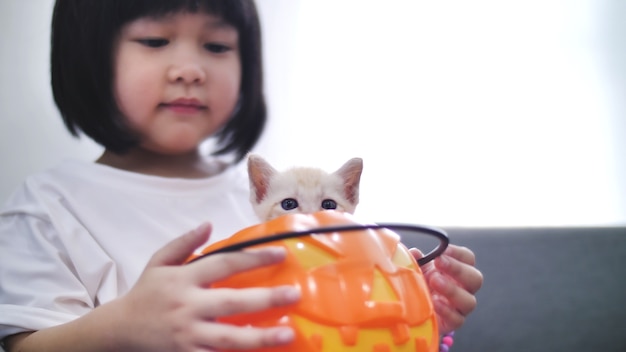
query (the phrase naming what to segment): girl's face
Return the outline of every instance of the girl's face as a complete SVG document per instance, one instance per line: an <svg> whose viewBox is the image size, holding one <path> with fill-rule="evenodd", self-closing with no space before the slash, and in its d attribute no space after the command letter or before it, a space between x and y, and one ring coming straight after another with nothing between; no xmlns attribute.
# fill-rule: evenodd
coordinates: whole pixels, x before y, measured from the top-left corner
<svg viewBox="0 0 626 352"><path fill-rule="evenodd" d="M140 147L156 153L172 155L196 151L199 144L219 130L232 114L237 102L240 88L241 70L237 29L215 16L201 13L180 13L161 18L141 18L126 25L122 29L114 51L114 93L119 107L131 126L140 136Z"/></svg>

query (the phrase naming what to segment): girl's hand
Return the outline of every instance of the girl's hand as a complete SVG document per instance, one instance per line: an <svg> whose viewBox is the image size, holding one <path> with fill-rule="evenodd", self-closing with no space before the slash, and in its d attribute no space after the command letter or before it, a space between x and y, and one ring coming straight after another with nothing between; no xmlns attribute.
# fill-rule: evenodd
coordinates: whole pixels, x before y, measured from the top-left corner
<svg viewBox="0 0 626 352"><path fill-rule="evenodd" d="M483 275L475 266L475 255L470 249L450 244L441 256L421 267L427 283L431 291L432 299L438 319L440 333L448 333L462 326L466 316L474 310L477 304L474 294L479 290L483 282ZM424 255L417 249L413 248L409 250L417 260Z"/></svg>
<svg viewBox="0 0 626 352"><path fill-rule="evenodd" d="M194 250L206 242L210 232L210 225L203 226L171 242L153 256L137 283L129 293L122 298L119 332L129 340L122 343L120 350L181 351L212 351L226 349L249 349L281 345L291 342L295 333L288 327L265 328L239 327L215 322L215 318L295 303L299 298L299 292L293 287L234 289L208 289L209 284L239 272L282 261L287 253L279 247L214 255L187 265L181 265Z"/></svg>

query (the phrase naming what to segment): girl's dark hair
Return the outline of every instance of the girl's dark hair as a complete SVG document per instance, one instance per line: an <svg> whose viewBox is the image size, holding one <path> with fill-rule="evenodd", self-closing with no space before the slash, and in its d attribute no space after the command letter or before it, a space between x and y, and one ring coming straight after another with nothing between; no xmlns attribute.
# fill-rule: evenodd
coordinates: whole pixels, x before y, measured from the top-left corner
<svg viewBox="0 0 626 352"><path fill-rule="evenodd" d="M113 91L113 57L114 43L123 25L141 17L165 15L182 11L195 12L201 11L219 16L238 30L242 70L239 101L233 115L224 127L216 135L215 155L234 153L236 160L240 161L259 139L266 122L266 109L263 91L262 58L260 25L257 10L253 0L56 0L52 20L51 55L51 80L54 99L66 126L72 135L78 136L81 131L109 150L121 154L140 143L137 136L127 125L117 105Z"/></svg>

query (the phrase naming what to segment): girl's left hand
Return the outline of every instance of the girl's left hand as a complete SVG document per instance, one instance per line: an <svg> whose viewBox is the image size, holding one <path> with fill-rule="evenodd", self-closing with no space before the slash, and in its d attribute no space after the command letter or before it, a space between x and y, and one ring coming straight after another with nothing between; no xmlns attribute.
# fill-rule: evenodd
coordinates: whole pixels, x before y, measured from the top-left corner
<svg viewBox="0 0 626 352"><path fill-rule="evenodd" d="M467 315L473 311L477 304L475 294L483 284L483 275L475 266L475 255L470 249L450 244L441 256L421 267L427 283L430 289L435 311L438 316L440 334L448 333L462 326ZM417 260L424 256L417 248L411 248L410 251Z"/></svg>

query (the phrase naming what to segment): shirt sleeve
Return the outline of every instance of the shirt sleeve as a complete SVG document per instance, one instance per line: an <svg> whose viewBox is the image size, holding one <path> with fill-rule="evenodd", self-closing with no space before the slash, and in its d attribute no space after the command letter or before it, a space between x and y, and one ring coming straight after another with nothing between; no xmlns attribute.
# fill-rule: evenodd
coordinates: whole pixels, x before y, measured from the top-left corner
<svg viewBox="0 0 626 352"><path fill-rule="evenodd" d="M30 207L18 206L5 208L0 214L0 339L19 332L39 330L71 321L91 310L95 305L94 299L80 279L75 266L68 255L67 242L61 240L47 214L32 211Z"/></svg>

